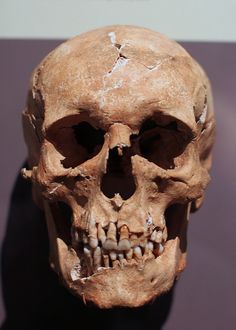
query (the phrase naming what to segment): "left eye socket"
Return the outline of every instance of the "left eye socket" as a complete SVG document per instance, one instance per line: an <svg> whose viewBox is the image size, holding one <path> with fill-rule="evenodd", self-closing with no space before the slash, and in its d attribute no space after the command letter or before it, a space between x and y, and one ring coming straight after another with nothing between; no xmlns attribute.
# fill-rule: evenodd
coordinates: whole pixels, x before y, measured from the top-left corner
<svg viewBox="0 0 236 330"><path fill-rule="evenodd" d="M171 121L165 125L158 125L154 120L148 120L143 123L138 138L140 151L141 155L149 161L161 167L166 169L175 167L174 161L176 157L180 156L184 150L186 145L186 141L181 133L178 129L177 121Z"/></svg>

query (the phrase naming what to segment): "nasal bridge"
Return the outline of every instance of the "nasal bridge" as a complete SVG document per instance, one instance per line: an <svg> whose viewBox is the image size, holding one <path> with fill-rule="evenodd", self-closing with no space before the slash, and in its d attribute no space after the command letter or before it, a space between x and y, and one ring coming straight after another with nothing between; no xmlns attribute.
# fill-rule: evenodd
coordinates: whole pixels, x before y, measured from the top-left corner
<svg viewBox="0 0 236 330"><path fill-rule="evenodd" d="M120 123L116 123L112 125L109 130L109 138L110 136L109 143L109 148L112 149L116 147L121 147L119 148L126 147L130 147L131 145L130 140L130 136L132 133L131 129L126 125Z"/></svg>

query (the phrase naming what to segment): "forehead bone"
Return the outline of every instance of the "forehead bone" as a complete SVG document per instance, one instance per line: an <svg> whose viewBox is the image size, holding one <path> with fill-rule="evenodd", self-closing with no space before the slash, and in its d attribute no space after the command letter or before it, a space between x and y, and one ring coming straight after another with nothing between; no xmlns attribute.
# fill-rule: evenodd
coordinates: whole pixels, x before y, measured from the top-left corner
<svg viewBox="0 0 236 330"><path fill-rule="evenodd" d="M124 122L134 128L140 125L144 117L151 116L157 111L177 118L184 122L194 130L195 121L193 109L194 103L194 95L201 95L196 91L201 88L207 89L207 80L203 71L199 66L180 45L157 32L142 28L130 26L110 26L85 33L62 44L49 54L35 70L32 81L33 95L36 99L39 92L44 101L44 128L64 117L78 114L85 110L89 117L102 126L108 126L115 122ZM202 102L197 99L196 103Z"/></svg>

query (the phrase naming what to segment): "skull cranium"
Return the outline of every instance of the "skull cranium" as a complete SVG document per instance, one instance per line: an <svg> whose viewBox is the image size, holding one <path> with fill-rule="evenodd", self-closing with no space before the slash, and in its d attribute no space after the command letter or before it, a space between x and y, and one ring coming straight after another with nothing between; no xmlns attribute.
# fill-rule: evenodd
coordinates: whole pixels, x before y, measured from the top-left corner
<svg viewBox="0 0 236 330"><path fill-rule="evenodd" d="M203 70L180 45L151 30L130 26L111 26L85 33L62 44L49 54L33 72L26 110L23 114L24 133L29 152L29 170L23 170L23 175L32 179L34 200L45 210L49 234L51 265L66 285L74 294L103 308L118 306L140 306L170 289L175 279L186 265L186 234L189 212L200 207L208 181L215 126L210 85L207 77Z"/></svg>

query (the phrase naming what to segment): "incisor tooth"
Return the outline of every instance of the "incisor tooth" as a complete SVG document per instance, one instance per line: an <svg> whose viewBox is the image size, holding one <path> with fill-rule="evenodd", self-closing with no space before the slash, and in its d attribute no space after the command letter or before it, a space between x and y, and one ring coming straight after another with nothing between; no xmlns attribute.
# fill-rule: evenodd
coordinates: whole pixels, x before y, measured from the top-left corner
<svg viewBox="0 0 236 330"><path fill-rule="evenodd" d="M108 231L107 234L107 239L112 239L110 240L116 241L116 232L117 234L116 226L115 224L111 222L109 225Z"/></svg>
<svg viewBox="0 0 236 330"><path fill-rule="evenodd" d="M110 239L106 239L106 240L103 244L103 248L107 250L116 250L117 248L117 242Z"/></svg>
<svg viewBox="0 0 236 330"><path fill-rule="evenodd" d="M127 239L129 238L129 231L127 226L125 225L123 225L120 229L120 240Z"/></svg>
<svg viewBox="0 0 236 330"><path fill-rule="evenodd" d="M107 238L105 242L103 244L104 249L108 250L112 250L117 249L116 231L116 225L114 223L110 223L109 226L107 234Z"/></svg>
<svg viewBox="0 0 236 330"><path fill-rule="evenodd" d="M126 257L128 260L132 259L133 253L133 249L130 249L129 251L125 253Z"/></svg>
<svg viewBox="0 0 236 330"><path fill-rule="evenodd" d="M102 224L98 224L98 238L101 242L103 245L106 239L105 231L103 229L101 225Z"/></svg>
<svg viewBox="0 0 236 330"><path fill-rule="evenodd" d="M116 260L117 258L117 254L113 251L112 250L109 254L112 261Z"/></svg>
<svg viewBox="0 0 236 330"><path fill-rule="evenodd" d="M139 246L135 246L137 247L134 247L133 252L135 257L140 258L138 259L142 258L142 252L140 247Z"/></svg>
<svg viewBox="0 0 236 330"><path fill-rule="evenodd" d="M121 250L126 251L130 249L131 245L128 239L123 239L119 241L118 245L118 249Z"/></svg>
<svg viewBox="0 0 236 330"><path fill-rule="evenodd" d="M124 254L123 253L119 253L118 256L119 260L125 259L124 258Z"/></svg>

